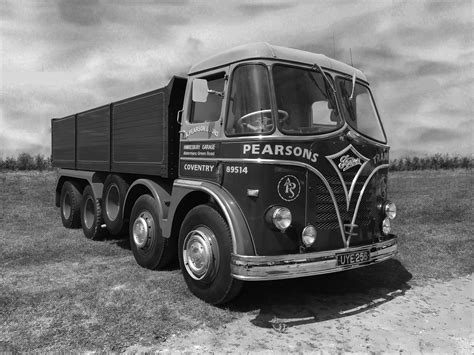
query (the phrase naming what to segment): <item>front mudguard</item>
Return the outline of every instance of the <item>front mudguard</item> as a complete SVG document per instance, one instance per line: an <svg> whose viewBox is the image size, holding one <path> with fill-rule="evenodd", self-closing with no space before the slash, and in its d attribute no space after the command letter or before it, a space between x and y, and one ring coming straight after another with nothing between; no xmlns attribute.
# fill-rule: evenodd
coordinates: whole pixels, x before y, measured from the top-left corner
<svg viewBox="0 0 474 355"><path fill-rule="evenodd" d="M239 206L230 193L221 186L217 184L210 182L181 179L176 179L173 185L172 200L168 216L168 223L165 224L163 231L164 237L170 237L172 226L172 222L181 203L190 193L197 191L207 194L219 207L229 226L233 243L233 254L255 256L255 248L252 236L246 220Z"/></svg>

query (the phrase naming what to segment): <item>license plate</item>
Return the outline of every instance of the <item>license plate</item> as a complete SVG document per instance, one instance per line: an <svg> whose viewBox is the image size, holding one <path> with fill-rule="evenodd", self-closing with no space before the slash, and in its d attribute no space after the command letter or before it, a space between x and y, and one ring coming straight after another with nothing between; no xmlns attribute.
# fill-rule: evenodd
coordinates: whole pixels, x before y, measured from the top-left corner
<svg viewBox="0 0 474 355"><path fill-rule="evenodd" d="M338 266L342 266L356 264L364 262L369 260L370 254L368 250L359 250L361 251L346 253L336 254L337 260L337 264Z"/></svg>

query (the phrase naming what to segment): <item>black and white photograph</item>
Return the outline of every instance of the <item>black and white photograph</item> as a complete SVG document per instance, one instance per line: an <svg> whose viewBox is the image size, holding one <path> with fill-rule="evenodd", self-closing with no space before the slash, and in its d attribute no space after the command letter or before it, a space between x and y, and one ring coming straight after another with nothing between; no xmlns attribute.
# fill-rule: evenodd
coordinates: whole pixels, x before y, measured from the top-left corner
<svg viewBox="0 0 474 355"><path fill-rule="evenodd" d="M474 33L473 0L0 0L0 353L72 353L389 354L471 354L474 348L474 237L474 148Z"/></svg>

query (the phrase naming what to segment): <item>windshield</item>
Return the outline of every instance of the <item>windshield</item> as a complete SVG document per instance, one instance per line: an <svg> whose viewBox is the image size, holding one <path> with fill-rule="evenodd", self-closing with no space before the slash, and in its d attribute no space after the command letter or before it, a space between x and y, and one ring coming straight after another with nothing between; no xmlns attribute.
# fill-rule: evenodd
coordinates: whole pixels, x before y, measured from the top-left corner
<svg viewBox="0 0 474 355"><path fill-rule="evenodd" d="M336 78L336 89L339 95L340 100L342 103L342 109L345 120L353 129L366 136L384 143L386 142L386 138L378 116L372 96L368 88L362 84L356 83L352 100L350 98L352 91L352 82L353 81L341 78Z"/></svg>
<svg viewBox="0 0 474 355"><path fill-rule="evenodd" d="M270 133L274 127L271 106L269 78L267 67L259 64L240 65L235 69L232 78L226 131L227 135L256 135Z"/></svg>
<svg viewBox="0 0 474 355"><path fill-rule="evenodd" d="M276 100L279 117L278 121L279 129L284 133L294 135L318 134L333 131L341 127L344 124L338 112L332 90L321 73L313 70L282 65L274 65L272 71L275 90Z"/></svg>

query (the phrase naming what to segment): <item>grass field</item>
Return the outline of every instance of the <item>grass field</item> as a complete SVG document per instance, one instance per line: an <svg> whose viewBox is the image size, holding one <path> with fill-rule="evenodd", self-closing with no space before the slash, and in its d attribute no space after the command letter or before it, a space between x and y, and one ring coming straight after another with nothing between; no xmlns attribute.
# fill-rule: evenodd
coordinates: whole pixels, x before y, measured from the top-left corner
<svg viewBox="0 0 474 355"><path fill-rule="evenodd" d="M410 288L409 284L424 283L432 279L450 279L474 271L473 252L473 179L470 170L448 171L397 172L391 174L389 181L390 198L398 204L399 212L393 231L400 236L400 254L398 258L372 267L336 274L284 281L247 284L242 296L227 308L212 307L198 300L187 290L179 270L152 271L141 268L135 263L127 241L110 239L98 242L85 239L81 230L68 230L62 227L58 209L53 205L55 172L0 173L0 351L52 351L57 350L94 351L119 351L136 344L144 346L158 344L167 338L198 327L219 327L247 312L255 312L283 301L294 300L296 305L321 296L343 295L349 291L383 294L396 289Z"/></svg>

